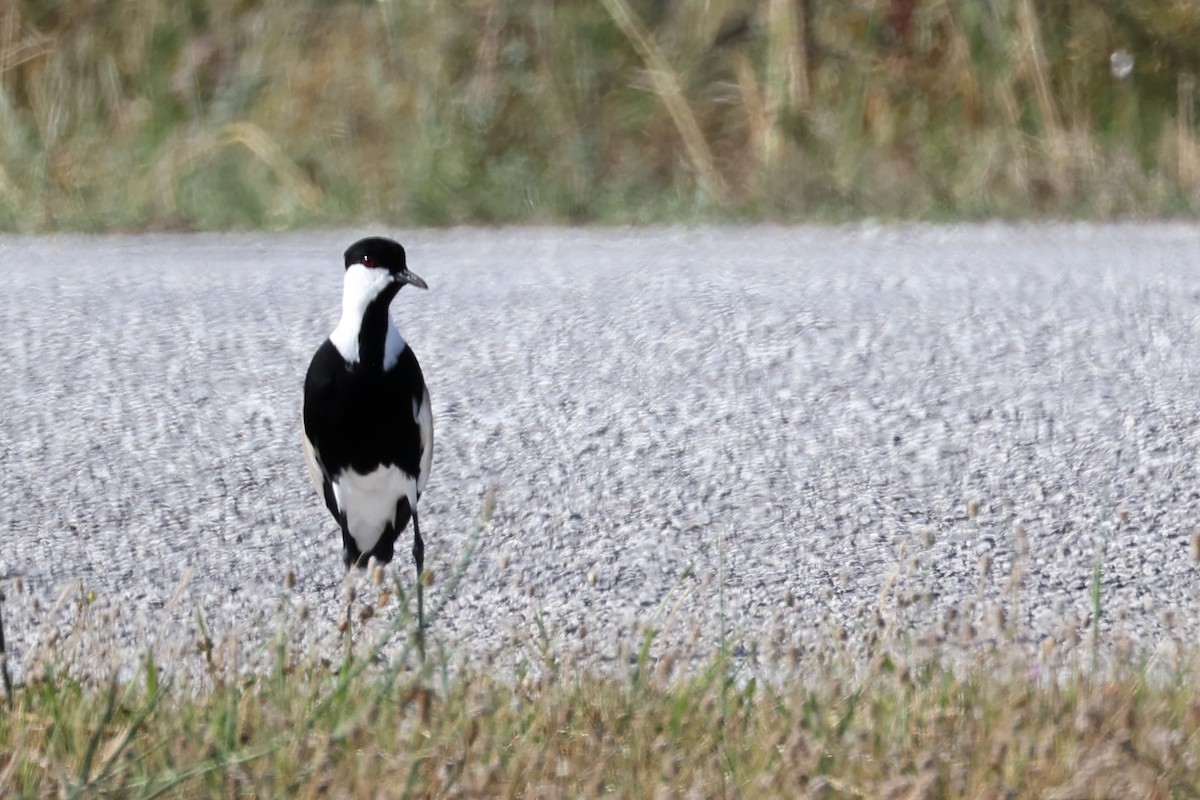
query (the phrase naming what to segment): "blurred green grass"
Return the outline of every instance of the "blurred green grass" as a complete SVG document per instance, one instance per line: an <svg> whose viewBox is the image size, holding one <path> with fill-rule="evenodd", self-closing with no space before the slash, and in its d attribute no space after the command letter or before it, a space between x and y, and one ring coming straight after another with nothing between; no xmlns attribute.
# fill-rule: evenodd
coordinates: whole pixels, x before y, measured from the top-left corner
<svg viewBox="0 0 1200 800"><path fill-rule="evenodd" d="M1197 131L1200 7L1194 0L859 0L824 4L808 0L713 0L704 4L655 0L451 0L442 3L345 0L10 0L0 11L0 230L214 229L377 223L422 225L586 222L619 223L719 220L833 220L867 216L925 219L1054 216L1088 217L1190 215L1200 211L1200 135ZM1134 60L1128 77L1115 78L1109 59L1121 50Z"/></svg>

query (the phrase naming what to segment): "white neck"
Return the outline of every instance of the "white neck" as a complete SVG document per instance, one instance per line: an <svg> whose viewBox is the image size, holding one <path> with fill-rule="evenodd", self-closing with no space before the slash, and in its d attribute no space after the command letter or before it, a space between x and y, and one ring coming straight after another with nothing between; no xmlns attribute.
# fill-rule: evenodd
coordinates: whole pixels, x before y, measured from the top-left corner
<svg viewBox="0 0 1200 800"><path fill-rule="evenodd" d="M359 359L359 339L363 318L369 305L391 282L391 276L385 271L356 264L350 266L345 272L341 318L329 338L347 363L357 363ZM407 344L388 314L383 368L388 370L393 366Z"/></svg>

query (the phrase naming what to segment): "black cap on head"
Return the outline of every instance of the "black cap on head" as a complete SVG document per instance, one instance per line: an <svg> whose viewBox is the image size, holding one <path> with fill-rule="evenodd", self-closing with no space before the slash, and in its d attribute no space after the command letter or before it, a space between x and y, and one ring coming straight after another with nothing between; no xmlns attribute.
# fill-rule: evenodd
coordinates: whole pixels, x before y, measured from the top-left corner
<svg viewBox="0 0 1200 800"><path fill-rule="evenodd" d="M369 237L357 241L346 250L344 256L346 269L355 264L362 264L371 268L382 268L394 273L406 271L406 256L404 248L397 242L391 239L383 237Z"/></svg>

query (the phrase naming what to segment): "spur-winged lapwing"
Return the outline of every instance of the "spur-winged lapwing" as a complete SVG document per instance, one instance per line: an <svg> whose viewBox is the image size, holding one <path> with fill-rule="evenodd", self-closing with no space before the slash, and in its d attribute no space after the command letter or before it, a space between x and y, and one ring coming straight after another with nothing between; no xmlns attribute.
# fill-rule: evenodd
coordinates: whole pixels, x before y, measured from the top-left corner
<svg viewBox="0 0 1200 800"><path fill-rule="evenodd" d="M310 473L328 508L341 527L344 565L365 567L372 556L383 564L392 561L396 539L412 519L413 528L412 552L417 572L418 630L423 629L423 544L418 521L418 502L430 475L433 447L433 425L430 398L417 358L392 321L388 305L405 284L428 289L426 282L408 270L404 248L391 239L376 237L359 240L346 251L341 320L312 358L305 380L303 416L305 453Z"/></svg>

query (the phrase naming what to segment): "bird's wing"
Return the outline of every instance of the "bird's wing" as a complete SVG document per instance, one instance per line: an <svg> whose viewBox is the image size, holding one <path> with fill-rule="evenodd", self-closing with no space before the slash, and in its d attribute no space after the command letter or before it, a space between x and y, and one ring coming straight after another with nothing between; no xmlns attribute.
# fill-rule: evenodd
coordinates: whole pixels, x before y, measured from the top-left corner
<svg viewBox="0 0 1200 800"><path fill-rule="evenodd" d="M332 486L332 478L324 468L314 444L308 434L302 415L303 445L305 459L312 482L318 493L325 501L331 513L337 518L338 514Z"/></svg>
<svg viewBox="0 0 1200 800"><path fill-rule="evenodd" d="M421 451L417 481L417 490L418 496L422 493L430 475L433 452L433 420L430 397L427 387L424 387L420 402L414 406L414 416L418 425L420 435Z"/></svg>
<svg viewBox="0 0 1200 800"><path fill-rule="evenodd" d="M305 459L312 482L319 494L324 492L323 484L328 478L319 461L313 444L308 434L302 416L303 446Z"/></svg>

